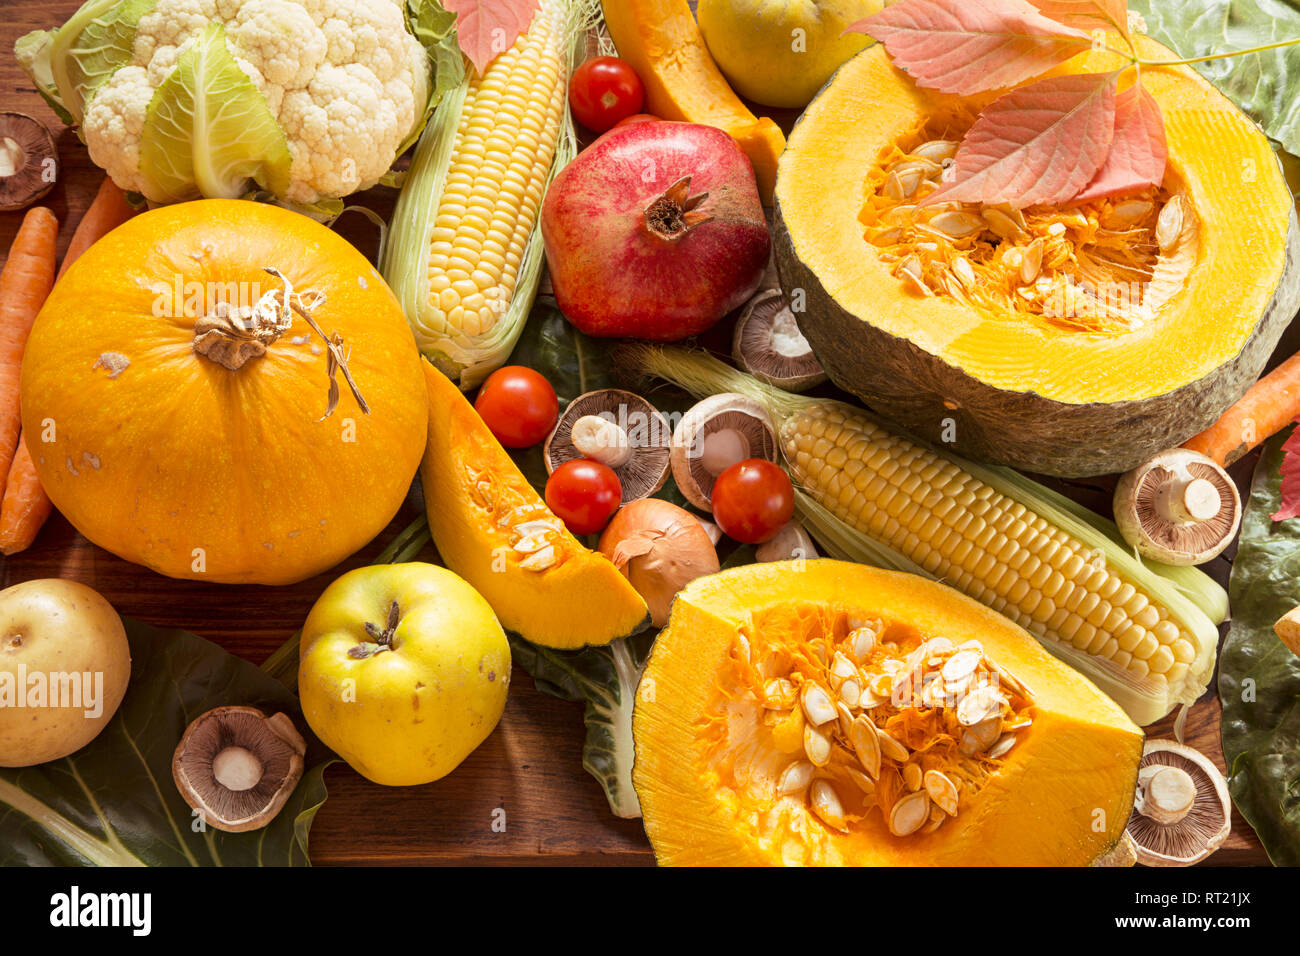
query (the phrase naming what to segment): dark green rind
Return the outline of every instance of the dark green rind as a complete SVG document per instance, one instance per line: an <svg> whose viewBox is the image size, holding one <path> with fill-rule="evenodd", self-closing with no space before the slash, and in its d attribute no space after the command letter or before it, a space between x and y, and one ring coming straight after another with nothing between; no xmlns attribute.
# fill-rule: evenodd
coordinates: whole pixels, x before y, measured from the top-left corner
<svg viewBox="0 0 1300 956"><path fill-rule="evenodd" d="M1300 305L1300 224L1292 207L1284 270L1272 297L1241 352L1206 376L1169 392L1146 399L1108 403L1069 404L1032 393L999 390L903 337L892 335L840 305L822 285L815 271L798 256L780 203L779 165L772 233L775 259L784 291L804 290L806 309L796 317L801 330L834 384L859 398L876 412L920 437L973 459L1061 477L1085 477L1125 471L1212 425L1256 380ZM795 142L803 114L787 142ZM955 423L955 442L943 441L952 431Z"/></svg>

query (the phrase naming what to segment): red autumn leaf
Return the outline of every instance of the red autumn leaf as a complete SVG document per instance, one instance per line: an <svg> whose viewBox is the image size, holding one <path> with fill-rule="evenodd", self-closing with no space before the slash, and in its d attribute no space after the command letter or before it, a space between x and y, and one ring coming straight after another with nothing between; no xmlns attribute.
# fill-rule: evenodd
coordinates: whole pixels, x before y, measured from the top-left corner
<svg viewBox="0 0 1300 956"><path fill-rule="evenodd" d="M1117 95L1113 140L1105 161L1092 180L1074 200L1082 201L1113 194L1133 191L1144 186L1159 184L1163 179L1167 156L1167 148L1164 125L1159 106L1151 94L1136 84Z"/></svg>
<svg viewBox="0 0 1300 956"><path fill-rule="evenodd" d="M1300 427L1297 427L1283 445L1283 457L1280 468L1281 476L1281 498L1279 510L1270 516L1275 523L1300 516Z"/></svg>
<svg viewBox="0 0 1300 956"><path fill-rule="evenodd" d="M894 64L908 73L919 86L963 94L1014 86L1085 50L1092 42L1087 34L1042 15L1024 0L902 0L848 27L845 32L861 32L883 42Z"/></svg>
<svg viewBox="0 0 1300 956"><path fill-rule="evenodd" d="M1036 204L1060 204L1072 198L1091 180L1105 159L1114 133L1117 73L1073 74L1041 80L1008 93L987 106L966 135L955 157L955 179L927 196L924 202L953 201L990 204L1008 203L1017 209Z"/></svg>
<svg viewBox="0 0 1300 956"><path fill-rule="evenodd" d="M492 59L512 46L518 37L527 30L537 9L538 0L443 0L443 7L457 16L456 27L459 46L472 62L478 74L483 76Z"/></svg>
<svg viewBox="0 0 1300 956"><path fill-rule="evenodd" d="M1127 0L1028 0L1031 4L1047 17L1089 32L1109 25L1125 36L1129 36Z"/></svg>

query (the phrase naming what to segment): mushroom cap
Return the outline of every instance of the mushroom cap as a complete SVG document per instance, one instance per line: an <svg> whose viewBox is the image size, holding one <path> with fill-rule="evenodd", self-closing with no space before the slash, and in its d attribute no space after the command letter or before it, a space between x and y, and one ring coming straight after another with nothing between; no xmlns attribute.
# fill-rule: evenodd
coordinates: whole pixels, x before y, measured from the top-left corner
<svg viewBox="0 0 1300 956"><path fill-rule="evenodd" d="M670 468L670 451L672 428L665 416L651 403L635 393L613 388L586 392L569 402L543 446L543 458L549 474L566 461L588 457L574 445L573 428L578 421L587 416L597 416L624 430L632 455L620 465L609 464L620 480L623 504L653 495L666 483Z"/></svg>
<svg viewBox="0 0 1300 956"><path fill-rule="evenodd" d="M55 177L48 174L46 160L57 160L57 152L53 138L48 128L35 118L19 112L5 111L0 113L0 211L12 211L25 208L44 196L53 188ZM11 164L13 173L7 174Z"/></svg>
<svg viewBox="0 0 1300 956"><path fill-rule="evenodd" d="M1208 457L1187 449L1178 448L1162 452L1122 476L1115 489L1114 500L1115 521L1124 539L1145 557L1168 564L1179 565L1200 564L1218 555L1231 543L1240 525L1242 506L1236 485L1224 470Z"/></svg>
<svg viewBox="0 0 1300 956"><path fill-rule="evenodd" d="M173 779L184 800L201 814L205 823L226 832L244 832L265 826L278 814L303 775L306 744L290 718L282 712L268 718L260 709L244 706L223 706L204 712L189 724L174 753L172 764ZM262 766L255 784L239 781L239 789L231 789L219 782L213 765L221 754L241 749L250 753ZM246 770L244 753L235 762Z"/></svg>
<svg viewBox="0 0 1300 956"><path fill-rule="evenodd" d="M704 399L687 411L673 432L671 447L671 468L678 487L689 502L706 511L711 511L711 494L717 476L727 465L750 458L761 458L775 462L777 458L776 434L769 414L761 404L747 396L736 393L721 393ZM722 467L712 471L706 465L712 438L724 439L729 447L735 438L740 443L729 449L728 459Z"/></svg>
<svg viewBox="0 0 1300 956"><path fill-rule="evenodd" d="M778 288L766 288L751 297L738 318L733 335L732 352L737 363L755 377L789 391L803 391L827 380L827 375L802 332L783 292Z"/></svg>
<svg viewBox="0 0 1300 956"><path fill-rule="evenodd" d="M1226 840L1231 831L1231 805L1226 781L1222 774L1208 758L1191 747L1168 740L1148 740L1145 744L1139 770L1139 780L1151 781L1152 771L1164 767L1172 767L1187 773L1195 787L1195 796L1190 810L1174 822L1162 823L1143 812L1141 789L1126 831L1136 845L1137 861L1146 866L1188 866L1210 855Z"/></svg>

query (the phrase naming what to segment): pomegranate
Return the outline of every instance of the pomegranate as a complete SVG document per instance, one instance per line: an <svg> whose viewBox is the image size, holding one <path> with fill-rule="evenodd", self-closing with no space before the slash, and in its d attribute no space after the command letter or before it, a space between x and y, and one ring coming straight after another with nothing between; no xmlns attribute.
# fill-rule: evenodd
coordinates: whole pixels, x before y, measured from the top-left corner
<svg viewBox="0 0 1300 956"><path fill-rule="evenodd" d="M730 135L714 127L679 122L632 123L605 133L557 175L545 196L540 225L558 307L576 327L588 335L674 341L703 332L750 297L761 281L769 255L770 239L751 164Z"/></svg>

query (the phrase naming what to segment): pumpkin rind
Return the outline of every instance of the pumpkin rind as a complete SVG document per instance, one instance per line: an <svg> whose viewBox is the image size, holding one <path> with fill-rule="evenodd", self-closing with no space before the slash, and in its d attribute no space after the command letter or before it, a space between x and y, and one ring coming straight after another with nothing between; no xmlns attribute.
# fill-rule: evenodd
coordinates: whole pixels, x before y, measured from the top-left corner
<svg viewBox="0 0 1300 956"><path fill-rule="evenodd" d="M91 541L128 560L173 577L229 583L287 584L324 571L372 540L399 510L421 457L427 431L427 405L418 351L400 308L376 270L346 240L307 217L265 204L235 200L204 200L154 209L134 218L95 243L60 280L37 318L24 356L22 411L38 474L56 507ZM173 308L171 298L206 310L209 297L228 295L241 303L282 287L263 267L277 267L300 293L314 290L326 296L312 314L326 335L341 334L351 373L371 412L363 415L340 376L342 395L336 412L324 419L329 381L325 345L300 317L265 353L233 371L193 351L196 309Z"/></svg>
<svg viewBox="0 0 1300 956"><path fill-rule="evenodd" d="M1120 708L1087 680L1042 649L1029 634L999 614L941 584L915 576L821 559L745 566L695 580L676 596L667 628L658 636L642 680L633 718L636 757L633 776L649 838L662 865L744 865L786 863L876 865L1084 865L1107 852L1122 836L1131 806L1144 736ZM874 813L841 835L809 815L798 837L763 830L766 803L725 784L719 765L708 763L701 742L701 728L720 672L738 634L762 611L789 603L877 612L930 637L943 634L955 643L974 638L982 642L991 661L1006 668L1033 691L1034 723L962 811L934 833L895 838Z"/></svg>
<svg viewBox="0 0 1300 956"><path fill-rule="evenodd" d="M427 362L425 368L430 405L429 442L420 472L431 534L444 564L471 584L492 606L503 626L532 642L550 647L571 648L604 644L633 632L648 618L647 604L615 566L602 554L588 550L555 517L455 384ZM557 529L542 531L558 559L553 566L533 570L522 564L537 551L516 551L511 522L549 522Z"/></svg>
<svg viewBox="0 0 1300 956"><path fill-rule="evenodd" d="M798 324L833 381L893 421L926 439L945 443L966 456L1049 474L1081 476L1126 470L1208 426L1254 382L1300 303L1300 226L1279 163L1262 133L1210 85L1186 67L1144 70L1145 82L1164 109L1170 144L1170 173L1194 180L1193 198L1213 202L1210 236L1203 235L1186 305L1171 303L1149 328L1119 338L1066 333L1038 338L1025 329L1005 328L1001 352L984 367L970 357L976 346L954 345L972 328L993 343L978 312L909 294L871 255L856 223L862 177L889 133L956 100L918 89L888 62L884 49L877 44L844 65L800 118L779 165L773 238L776 262L786 291L803 290L807 302ZM1071 60L1054 73L1115 68L1111 55L1093 53ZM858 275L818 251L851 242L862 263ZM1146 38L1137 38L1143 56L1172 58L1172 54ZM1251 192L1245 205L1224 171L1231 167ZM1111 381L1107 365L1124 364L1133 374L1129 382ZM828 209L810 208L809 193L827 193ZM1267 219L1266 232L1251 214Z"/></svg>

